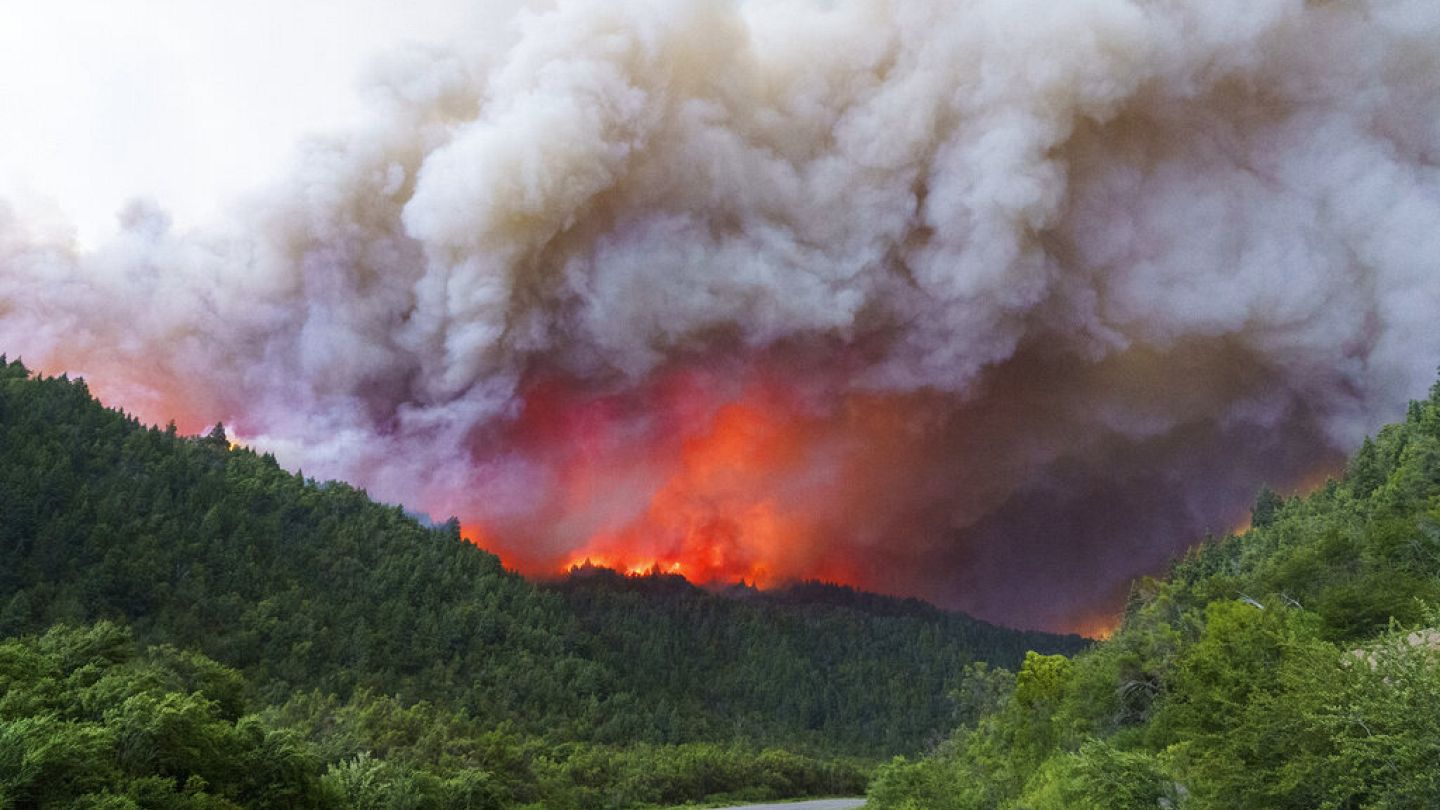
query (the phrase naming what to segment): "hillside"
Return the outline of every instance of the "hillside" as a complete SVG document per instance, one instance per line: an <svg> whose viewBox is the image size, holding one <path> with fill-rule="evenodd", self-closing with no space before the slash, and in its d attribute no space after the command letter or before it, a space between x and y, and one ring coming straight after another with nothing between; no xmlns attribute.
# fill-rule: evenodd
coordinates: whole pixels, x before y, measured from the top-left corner
<svg viewBox="0 0 1440 810"><path fill-rule="evenodd" d="M913 600L894 599L818 583L804 583L772 591L734 589L725 599L673 576L626 577L601 568L546 587L562 596L583 630L585 658L603 663L623 683L666 707L669 739L693 739L721 732L762 739L798 733L815 748L869 754L908 750L931 740L954 712L947 690L967 663L976 659L1019 662L1029 649L1078 649L1081 639L1005 630ZM717 717L726 729L707 728Z"/></svg>
<svg viewBox="0 0 1440 810"><path fill-rule="evenodd" d="M317 766L349 762L364 752L410 773L457 779L478 767L495 780L499 806L543 799L547 806L617 806L643 798L677 800L746 789L767 797L856 788L859 771L850 759L918 750L950 720L945 693L974 658L1014 667L1028 649L1074 652L1082 639L1011 631L921 605L811 584L772 594L712 593L671 578L582 577L539 587L503 569L498 559L461 539L454 522L430 528L344 484L316 482L280 469L272 457L230 446L220 429L200 440L149 427L93 401L82 381L34 378L18 363L0 363L0 636L36 635L50 627L116 623L16 643L31 657L77 633L120 638L104 646L127 651L103 659L116 667L179 648L225 671L231 718L257 713L267 728L303 736ZM712 779L687 782L673 762L700 763ZM17 693L35 686L33 667L9 675ZM639 772L656 784L616 788ZM0 722L27 716L6 708ZM779 745L797 753L760 750Z"/></svg>
<svg viewBox="0 0 1440 810"><path fill-rule="evenodd" d="M1388 426L1359 449L1341 478L1304 497L1283 498L1268 490L1259 493L1248 532L1206 542L1176 564L1167 579L1135 582L1123 625L1111 639L1071 659L1031 654L1017 673L972 669L963 688L969 720L927 758L886 766L871 788L871 805L882 810L897 808L1083 808L1423 808L1440 806L1440 648L1433 628L1440 626L1440 390L1437 384L1428 400L1412 403L1403 423Z"/></svg>

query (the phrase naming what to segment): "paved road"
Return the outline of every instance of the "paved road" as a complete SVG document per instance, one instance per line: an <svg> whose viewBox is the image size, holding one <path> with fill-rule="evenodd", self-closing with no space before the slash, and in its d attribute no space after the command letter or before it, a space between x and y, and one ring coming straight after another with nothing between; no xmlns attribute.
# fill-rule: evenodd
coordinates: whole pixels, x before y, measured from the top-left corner
<svg viewBox="0 0 1440 810"><path fill-rule="evenodd" d="M794 801L784 804L748 804L742 807L724 807L724 810L853 810L857 807L864 807L865 802L864 798L822 798L818 801Z"/></svg>

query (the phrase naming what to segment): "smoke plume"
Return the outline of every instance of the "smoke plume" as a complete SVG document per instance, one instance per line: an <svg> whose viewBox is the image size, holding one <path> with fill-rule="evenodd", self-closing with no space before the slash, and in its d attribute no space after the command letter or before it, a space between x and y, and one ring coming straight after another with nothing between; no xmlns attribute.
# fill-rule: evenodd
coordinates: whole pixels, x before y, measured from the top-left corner
<svg viewBox="0 0 1440 810"><path fill-rule="evenodd" d="M490 30L453 45L389 53L366 73L367 126L306 143L282 181L238 203L224 222L177 234L156 205L133 203L118 239L89 252L16 210L0 208L0 348L46 370L81 372L108 402L193 429L222 418L247 442L314 476L339 477L438 516L454 514L509 563L544 573L584 559L770 581L815 575L932 599L1010 624L1082 629L1115 603L1129 576L1153 569L1208 530L1225 531L1242 519L1257 486L1300 487L1428 386L1440 355L1440 7L1428 0L774 0L555 0L495 11Z"/></svg>

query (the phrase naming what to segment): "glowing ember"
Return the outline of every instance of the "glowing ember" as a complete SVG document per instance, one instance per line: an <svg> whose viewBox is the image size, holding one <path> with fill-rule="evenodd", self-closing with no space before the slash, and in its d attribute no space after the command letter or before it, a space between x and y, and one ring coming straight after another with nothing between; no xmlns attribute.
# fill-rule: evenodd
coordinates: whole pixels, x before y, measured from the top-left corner
<svg viewBox="0 0 1440 810"><path fill-rule="evenodd" d="M629 564L616 562L603 557L595 558L587 556L582 559L573 560L561 569L561 573L573 573L593 569L608 569L634 576L641 576L657 574L671 574L685 576L684 566L677 562L667 564L654 560Z"/></svg>

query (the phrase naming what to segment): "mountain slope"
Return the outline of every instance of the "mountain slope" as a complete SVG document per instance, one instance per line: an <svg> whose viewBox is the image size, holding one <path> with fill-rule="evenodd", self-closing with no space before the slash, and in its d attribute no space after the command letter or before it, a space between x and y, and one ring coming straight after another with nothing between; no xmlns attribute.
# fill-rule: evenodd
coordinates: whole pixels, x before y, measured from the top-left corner
<svg viewBox="0 0 1440 810"><path fill-rule="evenodd" d="M884 755L916 749L946 725L945 692L972 658L1014 665L1027 649L1077 651L1083 639L1011 631L921 605L812 584L777 593L713 593L667 577L627 578L604 574L538 586L504 570L496 558L460 538L454 522L433 529L340 483L319 483L281 470L271 457L231 447L220 430L199 440L144 426L93 401L82 381L34 378L18 363L0 363L0 637L35 633L53 625L112 620L130 626L139 647L161 644L192 650L239 671L251 708L304 733L331 764L368 749L416 767L480 767L543 783L532 767L595 768L596 749L570 746L715 742L749 748L776 744L821 755ZM808 791L828 777L796 778L793 790ZM606 767L618 775L632 756L665 756L630 752ZM717 792L699 783L680 799Z"/></svg>
<svg viewBox="0 0 1440 810"><path fill-rule="evenodd" d="M885 753L908 750L936 734L953 711L947 690L966 664L978 657L1000 663L1020 661L1028 649L1076 650L1081 639L1058 640L1048 634L1010 631L918 602L859 593L849 588L808 582L773 591L733 589L729 598L720 598L675 576L626 577L603 569L571 577L547 588L561 594L582 628L585 658L599 662L651 702L660 701L675 710L663 719L685 739L711 734L695 720L718 715L731 733L747 738L773 737L778 716L816 745L852 752Z"/></svg>
<svg viewBox="0 0 1440 810"><path fill-rule="evenodd" d="M1175 565L1169 578L1135 583L1123 626L1111 639L1075 657L1030 655L1017 673L973 670L960 692L971 697L968 722L930 757L885 767L872 788L872 805L879 808L1156 808L1391 808L1440 806L1440 640L1440 475L1440 389L1437 384L1428 400L1412 403L1404 423L1388 426L1356 453L1345 474L1306 497L1284 499L1267 490L1258 497L1249 531L1205 543Z"/></svg>

